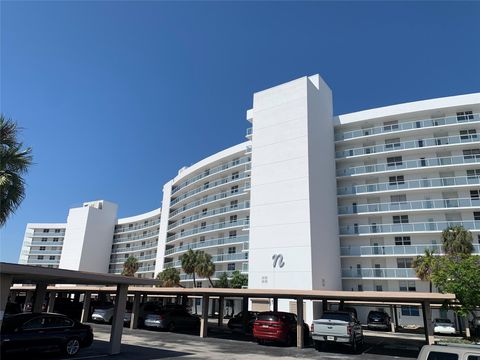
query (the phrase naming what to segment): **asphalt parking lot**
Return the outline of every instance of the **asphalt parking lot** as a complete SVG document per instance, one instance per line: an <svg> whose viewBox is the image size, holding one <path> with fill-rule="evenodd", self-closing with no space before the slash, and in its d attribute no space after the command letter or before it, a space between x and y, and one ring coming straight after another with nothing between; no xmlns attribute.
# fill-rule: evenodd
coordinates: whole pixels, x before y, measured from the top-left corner
<svg viewBox="0 0 480 360"><path fill-rule="evenodd" d="M138 329L132 330L125 328L122 340L122 353L114 356L107 356L110 331L110 325L93 324L95 340L92 346L82 350L74 359L78 360L89 359L109 359L122 360L126 359L145 360L168 359L207 359L212 360L247 359L273 359L280 358L285 360L292 359L357 359L362 360L369 359L373 360L416 359L423 342L419 340L390 337L366 336L365 346L359 354L351 354L349 348L340 346L332 346L321 352L317 351L310 346L301 350L294 347L285 347L273 344L267 345L258 345L251 337L233 333L225 329L220 329L215 327L209 328L209 337L203 339L199 337L197 332L191 333L173 333ZM22 359L56 360L65 359L61 354L50 353L36 356L28 355ZM14 360L19 360L20 356L15 356Z"/></svg>

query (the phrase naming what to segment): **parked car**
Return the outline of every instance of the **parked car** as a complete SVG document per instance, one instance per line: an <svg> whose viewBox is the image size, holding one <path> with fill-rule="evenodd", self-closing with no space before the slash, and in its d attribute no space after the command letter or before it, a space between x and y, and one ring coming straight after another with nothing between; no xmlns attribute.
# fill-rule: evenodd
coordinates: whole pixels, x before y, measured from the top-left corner
<svg viewBox="0 0 480 360"><path fill-rule="evenodd" d="M80 320L81 315L83 307L83 302L76 302L69 298L56 298L54 305L54 312L62 314L72 319L76 320ZM46 305L45 308L46 311Z"/></svg>
<svg viewBox="0 0 480 360"><path fill-rule="evenodd" d="M21 305L17 303L9 302L6 305L4 313L4 317L6 317L21 313L22 313Z"/></svg>
<svg viewBox="0 0 480 360"><path fill-rule="evenodd" d="M95 322L112 323L114 310L114 304L112 303L105 303L95 308L91 316L93 322L94 321Z"/></svg>
<svg viewBox="0 0 480 360"><path fill-rule="evenodd" d="M9 353L40 351L59 349L68 356L76 355L81 347L86 347L90 346L93 340L93 332L91 327L80 323L61 314L49 313L24 313L14 315L4 318L0 334L0 347L3 356Z"/></svg>
<svg viewBox="0 0 480 360"><path fill-rule="evenodd" d="M479 358L480 354L480 345L450 344L447 345L427 345L423 346L418 356L417 360L475 360Z"/></svg>
<svg viewBox="0 0 480 360"><path fill-rule="evenodd" d="M390 316L386 313L381 311L370 311L367 318L367 325L368 329L380 329L388 331L391 330L391 320Z"/></svg>
<svg viewBox="0 0 480 360"><path fill-rule="evenodd" d="M245 330L243 329L244 323L244 314L243 312L239 312L239 313L229 320L227 325L229 329L236 331L240 331L242 332ZM253 325L259 312L249 311L246 313L248 324L246 331L248 333L252 333L253 329Z"/></svg>
<svg viewBox="0 0 480 360"><path fill-rule="evenodd" d="M311 331L315 349L320 350L322 346L328 343L338 343L349 344L353 352L357 352L359 348L363 345L364 340L362 328L360 323L351 312L339 311L328 311L323 314L321 318L313 321Z"/></svg>
<svg viewBox="0 0 480 360"><path fill-rule="evenodd" d="M198 316L190 314L185 307L161 307L154 310L153 312L145 314L143 325L147 328L153 328L171 331L178 329L194 329L199 327L200 323L200 319Z"/></svg>
<svg viewBox="0 0 480 360"><path fill-rule="evenodd" d="M284 343L289 346L296 342L297 328L297 317L295 314L286 312L274 312L271 311L267 312L259 312L253 326L253 335L259 344L263 344L267 341L272 341ZM306 343L309 338L309 330L307 325L303 322L304 332L304 337Z"/></svg>
<svg viewBox="0 0 480 360"><path fill-rule="evenodd" d="M451 320L442 318L438 318L433 320L434 333L451 335L456 334L456 330Z"/></svg>

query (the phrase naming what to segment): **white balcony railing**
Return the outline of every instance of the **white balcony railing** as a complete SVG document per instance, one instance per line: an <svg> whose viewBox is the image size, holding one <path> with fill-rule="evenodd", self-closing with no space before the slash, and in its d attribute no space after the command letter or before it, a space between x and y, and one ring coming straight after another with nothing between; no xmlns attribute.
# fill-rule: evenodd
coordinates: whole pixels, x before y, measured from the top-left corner
<svg viewBox="0 0 480 360"><path fill-rule="evenodd" d="M347 269L343 268L342 271L342 278L383 278L406 279L416 279L417 277L414 269L410 268L367 268Z"/></svg>
<svg viewBox="0 0 480 360"><path fill-rule="evenodd" d="M426 250L434 251L435 254L443 254L442 245L438 244L421 244L417 245L387 245L365 246L341 246L341 256L365 257L386 256L414 256L423 255ZM480 254L480 244L474 244L473 254Z"/></svg>

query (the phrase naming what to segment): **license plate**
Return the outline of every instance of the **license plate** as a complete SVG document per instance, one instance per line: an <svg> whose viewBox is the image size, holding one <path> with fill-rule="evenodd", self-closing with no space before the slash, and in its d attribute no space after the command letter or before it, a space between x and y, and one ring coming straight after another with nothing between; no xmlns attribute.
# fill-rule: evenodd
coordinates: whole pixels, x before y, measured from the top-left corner
<svg viewBox="0 0 480 360"><path fill-rule="evenodd" d="M269 328L269 325L262 325L263 328Z"/></svg>
<svg viewBox="0 0 480 360"><path fill-rule="evenodd" d="M333 336L327 336L327 340L330 341L334 341L335 339L335 337Z"/></svg>

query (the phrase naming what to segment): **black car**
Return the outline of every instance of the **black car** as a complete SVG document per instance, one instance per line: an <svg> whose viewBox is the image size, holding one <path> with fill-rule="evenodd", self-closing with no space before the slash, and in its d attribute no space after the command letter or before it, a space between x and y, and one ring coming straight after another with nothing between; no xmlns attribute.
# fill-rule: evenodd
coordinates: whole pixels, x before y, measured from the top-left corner
<svg viewBox="0 0 480 360"><path fill-rule="evenodd" d="M23 313L4 318L0 334L0 346L2 355L10 353L29 351L37 351L60 350L68 356L74 356L81 348L90 346L93 340L93 332L90 326L82 324L63 315L54 313Z"/></svg>
<svg viewBox="0 0 480 360"><path fill-rule="evenodd" d="M153 328L173 331L178 329L191 330L197 329L200 325L200 319L198 316L190 314L185 307L178 306L167 306L165 307L158 308L154 311L145 315L143 325L147 328Z"/></svg>
<svg viewBox="0 0 480 360"><path fill-rule="evenodd" d="M387 313L379 311L370 311L368 315L367 321L367 325L369 329L380 329L387 330L387 331L391 329L391 321L390 317Z"/></svg>
<svg viewBox="0 0 480 360"><path fill-rule="evenodd" d="M243 312L239 312L239 313L229 320L227 325L229 329L236 331L244 331L243 327L244 323L244 314ZM251 311L249 311L246 313L248 324L246 331L248 333L252 333L253 329L253 325L256 319L259 312Z"/></svg>

